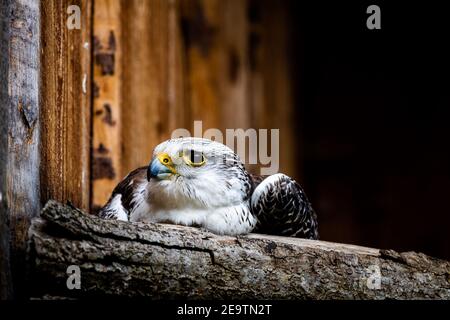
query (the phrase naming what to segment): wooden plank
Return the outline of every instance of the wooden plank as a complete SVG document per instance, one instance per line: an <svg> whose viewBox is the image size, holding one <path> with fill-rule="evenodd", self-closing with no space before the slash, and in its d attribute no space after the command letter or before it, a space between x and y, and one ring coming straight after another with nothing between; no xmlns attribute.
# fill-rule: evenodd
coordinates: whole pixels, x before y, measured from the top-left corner
<svg viewBox="0 0 450 320"><path fill-rule="evenodd" d="M0 53L1 61L0 69L1 79L0 84L1 88L0 105L1 114L0 127L0 132L2 136L0 146L2 155L0 161L0 248L1 252L0 265L0 297L9 298L22 295L25 252L28 227L31 219L39 213L40 206L39 195L39 152L38 148L39 138L39 68L40 20L39 3L31 0L21 1L2 1L0 5L1 37Z"/></svg>
<svg viewBox="0 0 450 320"><path fill-rule="evenodd" d="M220 1L216 0L191 0L191 1L180 1L180 11L183 34L184 54L186 57L186 102L190 117L189 121L191 133L194 134L193 129L193 125L194 121L202 121L203 131L209 128L220 128L220 115L221 105L219 73L220 73L221 53L220 37L221 23Z"/></svg>
<svg viewBox="0 0 450 320"><path fill-rule="evenodd" d="M91 0L71 0L57 1L41 1L42 18L41 85L41 102L44 107L41 111L41 124L42 130L41 145L41 163L42 201L45 202L49 199L57 199L61 201L70 201L78 206L89 209L90 193L90 123L91 115L90 98L91 60L90 56L91 40ZM81 10L81 29L68 29L66 23L69 15L67 11L70 5L77 5Z"/></svg>
<svg viewBox="0 0 450 320"><path fill-rule="evenodd" d="M252 127L250 118L249 99L249 66L247 53L248 51L248 31L247 8L248 5L246 0L230 0L228 1L221 1L221 28L219 45L221 57L220 66L221 71L217 75L220 80L219 94L221 103L221 125L222 129L228 128L235 129L239 128L246 129Z"/></svg>
<svg viewBox="0 0 450 320"><path fill-rule="evenodd" d="M159 139L164 140L170 137L173 131L179 128L188 128L190 123L189 110L186 104L186 83L185 79L186 75L186 57L183 53L183 43L181 23L180 4L180 0L170 0L168 10L168 23L169 27L168 34L168 84L168 100L167 111L168 115L167 126Z"/></svg>
<svg viewBox="0 0 450 320"><path fill-rule="evenodd" d="M241 153L232 139L226 139L226 129L245 129L253 128L249 106L250 95L248 48L248 30L247 11L248 1L207 1L195 0L182 3L181 9L186 61L186 80L188 84L186 93L188 106L190 111L191 127L194 121L202 120L202 135L207 129L218 128L222 134L223 142ZM249 147L245 154L240 154L242 159L250 170L254 167L249 164Z"/></svg>
<svg viewBox="0 0 450 320"><path fill-rule="evenodd" d="M122 164L123 168L122 175L126 175L130 171L140 166L147 165L150 160L153 148L161 141L164 132L168 130L169 119L173 110L169 109L168 85L169 75L169 64L170 56L168 52L169 46L168 40L169 34L169 2L161 0L155 1L135 1L129 2L122 12L123 38L123 64L127 66L123 73L123 86L122 105L127 107L122 110L123 129L122 134L123 142L122 146L123 150Z"/></svg>
<svg viewBox="0 0 450 320"><path fill-rule="evenodd" d="M121 126L122 122L120 97L121 93L121 74L122 70L121 53L122 44L120 18L121 2L116 0L99 0L94 2L94 13L93 22L94 42L93 46L94 62L93 127L92 187L92 206L94 211L106 202L115 186L122 178L120 162L122 152L121 147Z"/></svg>

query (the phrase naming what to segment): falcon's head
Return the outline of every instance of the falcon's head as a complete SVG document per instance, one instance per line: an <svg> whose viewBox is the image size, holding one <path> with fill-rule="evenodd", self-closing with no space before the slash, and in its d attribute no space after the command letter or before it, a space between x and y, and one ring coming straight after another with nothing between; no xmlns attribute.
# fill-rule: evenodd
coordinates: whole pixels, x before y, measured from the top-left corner
<svg viewBox="0 0 450 320"><path fill-rule="evenodd" d="M169 209L182 208L214 208L238 204L248 199L251 189L251 179L239 158L231 149L220 143L206 139L188 137L168 140L160 144L155 148L152 160L148 167L147 175L150 203L159 207Z"/></svg>

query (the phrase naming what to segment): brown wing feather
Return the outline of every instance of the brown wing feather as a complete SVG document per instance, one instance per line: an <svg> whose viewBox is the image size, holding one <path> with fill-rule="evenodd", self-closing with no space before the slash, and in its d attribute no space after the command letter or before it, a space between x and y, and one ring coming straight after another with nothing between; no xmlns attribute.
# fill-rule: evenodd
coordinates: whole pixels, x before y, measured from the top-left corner
<svg viewBox="0 0 450 320"><path fill-rule="evenodd" d="M110 198L103 208L100 211L98 216L109 219L117 219L117 212L118 208L111 205L113 200L117 195L121 195L121 203L122 209L124 209L129 217L130 212L132 212L134 206L137 205L136 198L137 200L137 192L138 186L146 181L147 167L141 167L134 170L127 175L114 189Z"/></svg>

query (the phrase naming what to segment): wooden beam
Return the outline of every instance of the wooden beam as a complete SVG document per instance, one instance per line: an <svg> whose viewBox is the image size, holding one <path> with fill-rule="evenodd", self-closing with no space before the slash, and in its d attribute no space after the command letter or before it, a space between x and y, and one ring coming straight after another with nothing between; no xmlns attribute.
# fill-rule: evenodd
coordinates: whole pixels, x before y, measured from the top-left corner
<svg viewBox="0 0 450 320"><path fill-rule="evenodd" d="M1 85L0 108L1 112L0 129L1 138L0 147L0 219L0 296L4 298L10 298L22 295L24 266L24 255L26 247L27 232L31 219L39 213L40 206L39 195L39 151L38 147L40 130L39 125L39 77L40 19L39 3L31 0L21 1L1 1L0 8L1 34L0 39L0 65Z"/></svg>
<svg viewBox="0 0 450 320"><path fill-rule="evenodd" d="M90 150L91 116L91 8L92 2L88 0L53 0L51 1L41 1L42 20L41 81L41 104L45 107L41 108L41 199L45 202L49 199L56 199L64 202L68 200L80 207L88 210L90 199ZM81 14L81 29L71 29L67 28L68 8L72 5L79 6Z"/></svg>
<svg viewBox="0 0 450 320"><path fill-rule="evenodd" d="M13 298L12 281L10 263L10 242L9 219L9 214L6 200L7 190L8 149L9 108L9 95L8 91L9 69L8 63L9 61L9 32L7 32L10 25L9 20L9 8L7 2L0 0L0 110L3 115L0 119L0 300L9 299Z"/></svg>
<svg viewBox="0 0 450 320"><path fill-rule="evenodd" d="M450 285L448 278L450 271L450 262L432 258L421 253L410 252L400 253L390 250L382 250L329 242L254 234L236 237L220 236L195 228L164 224L127 222L101 219L83 213L71 207L49 202L39 218L34 221L31 231L30 256L33 283L31 285L34 297L51 296L87 298L97 297L128 297L147 296L156 299L166 298L213 299L435 299L450 299ZM80 290L69 290L66 285L68 276L66 270L70 264L80 267Z"/></svg>

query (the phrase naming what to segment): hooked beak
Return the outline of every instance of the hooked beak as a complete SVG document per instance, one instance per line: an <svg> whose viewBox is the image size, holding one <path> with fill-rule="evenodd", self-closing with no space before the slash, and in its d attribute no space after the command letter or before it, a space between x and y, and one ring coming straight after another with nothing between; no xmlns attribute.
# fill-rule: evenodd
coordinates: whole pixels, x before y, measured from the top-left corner
<svg viewBox="0 0 450 320"><path fill-rule="evenodd" d="M173 166L173 163L171 158L167 153L163 153L156 156L149 165L147 172L147 178L149 182L151 178L156 178L161 180L170 178L173 174L177 174L177 172Z"/></svg>

